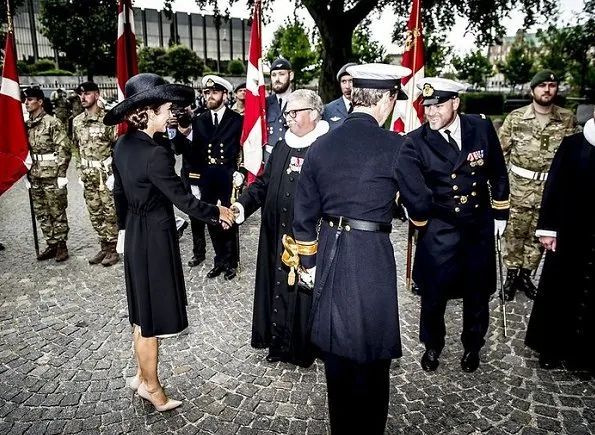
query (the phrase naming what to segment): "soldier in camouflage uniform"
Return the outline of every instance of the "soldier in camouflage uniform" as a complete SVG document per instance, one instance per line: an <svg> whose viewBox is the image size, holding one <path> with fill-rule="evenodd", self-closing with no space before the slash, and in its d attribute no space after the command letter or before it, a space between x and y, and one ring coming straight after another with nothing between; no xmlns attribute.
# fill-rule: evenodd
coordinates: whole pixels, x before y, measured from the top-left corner
<svg viewBox="0 0 595 435"><path fill-rule="evenodd" d="M538 267L542 253L542 249L535 235L537 222L544 186L553 157L564 137L581 131L573 112L552 104L558 92L559 79L551 70L544 70L537 73L530 82L532 99L532 104L513 111L506 117L499 131L499 137L509 169L511 198L510 203L510 218L504 234L504 263L507 268L507 277L504 286L504 298L509 301L513 299L517 290L523 290L530 299L535 299L537 290L531 279L531 272Z"/></svg>
<svg viewBox="0 0 595 435"><path fill-rule="evenodd" d="M66 96L66 92L62 89L59 89L51 93L51 99L54 109L54 115L61 121L64 126L68 126L69 120L71 116L72 109L72 105Z"/></svg>
<svg viewBox="0 0 595 435"><path fill-rule="evenodd" d="M118 236L117 222L113 196L111 189L113 185L113 177L111 167L111 158L112 148L117 137L117 126L104 126L103 119L106 111L98 106L99 94L99 89L94 82L85 82L80 85L77 91L80 96L82 107L86 110L73 119L73 142L79 152L80 158L79 168L84 189L84 196L93 228L98 233L101 249L96 255L88 260L90 264L101 264L105 266L111 266L118 262L119 256L115 249Z"/></svg>
<svg viewBox="0 0 595 435"><path fill-rule="evenodd" d="M72 139L72 125L73 119L84 111L84 110L81 104L81 100L78 94L78 88L74 89L76 90L72 90L67 93L67 98L71 106L71 113L70 118L68 124L68 134Z"/></svg>
<svg viewBox="0 0 595 435"><path fill-rule="evenodd" d="M28 138L31 149L32 165L30 171L31 189L34 211L40 225L48 246L37 258L39 261L54 258L58 262L66 260L69 256L66 244L69 229L66 212L67 204L67 182L66 173L71 157L71 144L66 134L65 128L58 119L47 114L43 108L44 93L38 88L32 87L24 91L26 109L29 114L29 118L26 123Z"/></svg>

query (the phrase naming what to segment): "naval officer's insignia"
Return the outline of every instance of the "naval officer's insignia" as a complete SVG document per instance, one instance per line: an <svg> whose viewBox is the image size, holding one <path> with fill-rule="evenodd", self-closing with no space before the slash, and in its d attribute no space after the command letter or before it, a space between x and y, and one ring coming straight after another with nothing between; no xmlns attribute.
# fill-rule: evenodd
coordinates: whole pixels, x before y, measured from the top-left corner
<svg viewBox="0 0 595 435"><path fill-rule="evenodd" d="M429 83L425 83L427 84L424 84L422 92L423 97L431 97L434 93L434 88Z"/></svg>

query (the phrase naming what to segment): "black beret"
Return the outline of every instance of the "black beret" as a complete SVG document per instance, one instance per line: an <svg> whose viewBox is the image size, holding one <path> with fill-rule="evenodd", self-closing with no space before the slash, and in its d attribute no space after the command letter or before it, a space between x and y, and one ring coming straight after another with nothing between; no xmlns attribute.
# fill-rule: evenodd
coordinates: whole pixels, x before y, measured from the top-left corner
<svg viewBox="0 0 595 435"><path fill-rule="evenodd" d="M551 70L546 69L540 71L535 74L530 83L531 89L544 82L555 82L559 83L559 79L557 75Z"/></svg>
<svg viewBox="0 0 595 435"><path fill-rule="evenodd" d="M292 68L290 62L286 59L282 57L281 57L277 59L271 64L270 71L279 70L291 70Z"/></svg>
<svg viewBox="0 0 595 435"><path fill-rule="evenodd" d="M36 87L30 87L26 88L23 92L25 98L35 98L43 100L45 96L43 92L40 88L35 86Z"/></svg>
<svg viewBox="0 0 595 435"><path fill-rule="evenodd" d="M237 85L236 86L234 90L234 92L236 92L241 89L246 89L246 82L242 82L244 83L241 83Z"/></svg>
<svg viewBox="0 0 595 435"><path fill-rule="evenodd" d="M99 92L99 89L96 83L89 81L88 82L84 82L79 85L76 90L77 93L80 94L84 92Z"/></svg>

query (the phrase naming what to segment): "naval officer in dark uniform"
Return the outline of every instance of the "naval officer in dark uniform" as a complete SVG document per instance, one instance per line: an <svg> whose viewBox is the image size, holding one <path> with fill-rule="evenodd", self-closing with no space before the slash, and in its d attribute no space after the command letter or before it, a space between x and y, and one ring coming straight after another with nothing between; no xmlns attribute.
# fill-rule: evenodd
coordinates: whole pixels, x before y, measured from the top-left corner
<svg viewBox="0 0 595 435"><path fill-rule="evenodd" d="M342 95L338 98L325 105L323 119L328 122L331 129L335 128L343 124L343 123L352 109L351 97L352 85L352 77L347 72L347 68L356 65L356 63L351 62L344 65L339 71L336 76L340 86Z"/></svg>
<svg viewBox="0 0 595 435"><path fill-rule="evenodd" d="M384 434L389 400L389 369L391 360L402 356L398 311L396 269L393 249L390 238L393 202L397 191L396 159L404 138L380 127L392 112L402 77L412 73L407 67L381 64L367 64L347 68L353 79L352 98L354 109L343 124L315 141L305 158L296 190L293 230L302 262L302 280L306 282L315 276L310 322L312 343L320 350L325 366L331 428L333 435L350 434Z"/></svg>
<svg viewBox="0 0 595 435"><path fill-rule="evenodd" d="M228 94L234 88L226 79L213 75L205 75L202 80L203 92L208 110L193 119L189 128L178 127L180 132L175 139L178 150L183 149L179 141L185 142L188 152L193 157L192 161L185 160L190 166L187 170L192 193L199 199L209 203L229 206L234 183L241 184L245 175L239 169L241 158L240 138L242 130L243 117L225 106L225 101ZM236 276L238 259L237 226L225 231L218 226L209 225L208 228L215 252L214 266L207 274L207 278L214 278L224 273L224 278L229 281ZM191 220L193 235L204 231L204 223Z"/></svg>
<svg viewBox="0 0 595 435"><path fill-rule="evenodd" d="M283 115L288 98L292 91L291 86L294 76L290 62L286 58L280 57L271 64L270 73L272 90L272 94L267 97L265 101L266 109L266 117L268 137L265 147L263 160L265 165L275 145L283 139L288 127L285 119Z"/></svg>
<svg viewBox="0 0 595 435"><path fill-rule="evenodd" d="M422 91L426 123L408 134L397 161L397 169L401 198L411 221L419 230L413 273L413 278L419 287L421 295L420 339L427 348L420 361L424 371L436 371L445 341L445 328L444 315L448 298L463 297L463 330L461 337L464 348L461 366L465 372L474 372L480 364L479 353L484 344L489 322L489 299L496 289L495 237L503 233L509 214L509 185L507 171L499 141L491 121L482 115L459 115L457 111L460 105L459 92L465 88L456 81L438 78L425 78L418 86Z"/></svg>

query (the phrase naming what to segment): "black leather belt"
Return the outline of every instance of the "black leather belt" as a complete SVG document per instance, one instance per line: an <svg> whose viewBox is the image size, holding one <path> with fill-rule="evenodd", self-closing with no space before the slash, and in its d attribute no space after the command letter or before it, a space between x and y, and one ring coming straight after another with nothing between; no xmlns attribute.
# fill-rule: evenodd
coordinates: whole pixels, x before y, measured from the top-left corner
<svg viewBox="0 0 595 435"><path fill-rule="evenodd" d="M351 229L363 231L389 233L392 231L392 225L387 223L381 223L375 222L342 217L337 217L325 214L322 215L322 220L326 221L331 227L338 226L342 226L346 231L350 231Z"/></svg>

